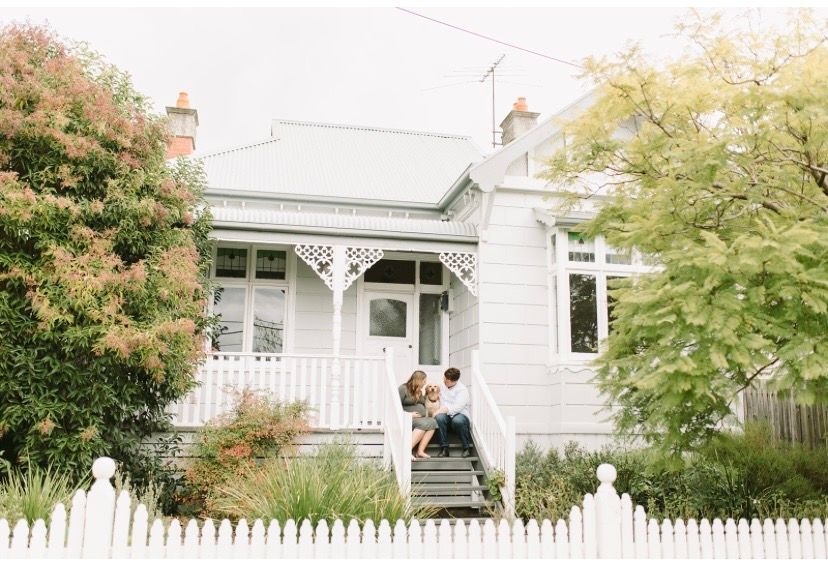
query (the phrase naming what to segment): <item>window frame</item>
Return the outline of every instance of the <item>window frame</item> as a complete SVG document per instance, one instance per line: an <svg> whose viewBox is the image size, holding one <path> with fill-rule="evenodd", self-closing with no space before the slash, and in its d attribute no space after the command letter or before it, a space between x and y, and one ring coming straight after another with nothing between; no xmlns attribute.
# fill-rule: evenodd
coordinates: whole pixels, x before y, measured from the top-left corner
<svg viewBox="0 0 828 563"><path fill-rule="evenodd" d="M295 254L290 246L240 243L236 242L215 241L213 245L212 254L213 259L210 272L210 278L222 287L245 288L245 303L242 348L242 352L226 352L230 354L246 354L253 353L253 321L255 293L256 288L276 288L285 290L285 306L283 314L285 326L283 337L283 347L282 354L288 353L292 350L294 319L292 302L294 291L295 262L294 258ZM247 249L248 256L244 278L220 277L216 276L216 259L219 248L226 248ZM259 279L255 278L256 258L258 250L274 250L286 252L285 279ZM211 292L208 311L213 315L214 296ZM208 341L208 347L211 351L211 343Z"/></svg>
<svg viewBox="0 0 828 563"><path fill-rule="evenodd" d="M590 362L606 349L606 341L609 331L607 304L608 291L607 277L633 277L654 271L654 266L645 265L642 261L640 253L633 251L631 255L631 264L611 264L606 261L606 254L609 247L602 235L595 237L595 262L578 262L569 260L569 233L578 231L577 225L569 227L550 227L546 233L549 301L550 315L550 363L574 363L581 364ZM598 349L595 353L572 352L571 333L570 274L577 274L595 276L596 282L597 326Z"/></svg>

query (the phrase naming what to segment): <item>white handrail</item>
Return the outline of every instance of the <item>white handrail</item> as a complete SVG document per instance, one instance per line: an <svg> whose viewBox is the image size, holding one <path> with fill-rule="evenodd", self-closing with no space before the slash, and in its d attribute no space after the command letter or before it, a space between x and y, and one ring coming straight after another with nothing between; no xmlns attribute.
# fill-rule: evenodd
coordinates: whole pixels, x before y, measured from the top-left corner
<svg viewBox="0 0 828 563"><path fill-rule="evenodd" d="M381 386L383 390L383 398L385 402L384 431L383 435L384 443L384 463L386 468L393 466L401 493L407 497L411 488L411 440L413 419L412 414L404 411L398 392L398 387L394 370L394 356L392 348L387 348L385 354L385 368Z"/></svg>
<svg viewBox="0 0 828 563"><path fill-rule="evenodd" d="M470 389L472 417L472 431L477 450L490 470L501 470L505 477L505 482L501 489L501 495L506 512L512 514L514 510L516 437L514 417L503 417L481 373L478 349L471 353L471 384Z"/></svg>

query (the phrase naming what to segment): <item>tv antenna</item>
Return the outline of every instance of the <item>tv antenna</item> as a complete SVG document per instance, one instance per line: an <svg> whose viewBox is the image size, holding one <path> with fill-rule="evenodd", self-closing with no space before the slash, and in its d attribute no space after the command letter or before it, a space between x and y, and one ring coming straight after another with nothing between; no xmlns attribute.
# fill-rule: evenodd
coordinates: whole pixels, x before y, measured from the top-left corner
<svg viewBox="0 0 828 563"><path fill-rule="evenodd" d="M525 76L525 67L514 67L502 63L507 55L503 54L485 69L476 66L466 67L452 71L442 77L446 79L461 80L460 82L454 82L423 89L420 91L429 91L472 84L480 84L491 78L492 82L492 145L494 149L502 143L497 143L496 112L496 83L536 87L540 87L541 85L510 81L511 78L519 78Z"/></svg>
<svg viewBox="0 0 828 563"><path fill-rule="evenodd" d="M482 84L491 76L492 88L492 144L493 148L496 148L498 144L496 140L497 129L496 128L495 90L496 86L496 69L504 59L506 55L502 54L487 70L486 72L480 80Z"/></svg>

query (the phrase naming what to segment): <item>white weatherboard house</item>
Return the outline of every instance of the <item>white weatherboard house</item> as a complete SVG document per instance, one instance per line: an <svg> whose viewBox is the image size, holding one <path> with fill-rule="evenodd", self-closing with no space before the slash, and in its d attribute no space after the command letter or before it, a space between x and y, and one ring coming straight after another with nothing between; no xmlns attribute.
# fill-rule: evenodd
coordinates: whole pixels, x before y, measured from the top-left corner
<svg viewBox="0 0 828 563"><path fill-rule="evenodd" d="M434 505L480 507L489 501L483 485L494 469L503 471L507 502L514 482L514 452L528 438L548 448L574 439L591 446L605 441L612 430L588 368L608 330L607 279L646 270L635 257L615 252L601 240L585 240L576 230L588 213L569 216L554 213L554 187L537 178L543 162L562 143L559 120L589 102L587 97L542 123L521 98L502 123L503 147L485 157L467 136L276 119L269 139L202 156L208 180L207 198L213 215L214 262L212 275L221 285L211 309L221 316L222 331L199 375L201 386L176 408L176 421L182 427L198 426L229 407L232 390L250 386L286 400L305 398L314 408L314 428L358 435L365 445L375 443L405 489L413 482L429 492ZM410 415L402 412L396 388L416 369L424 370L437 383L448 366L458 367L472 394L472 422L475 451L471 463L457 459L410 461ZM177 138L171 147L192 151L198 115L181 99L169 112Z"/></svg>

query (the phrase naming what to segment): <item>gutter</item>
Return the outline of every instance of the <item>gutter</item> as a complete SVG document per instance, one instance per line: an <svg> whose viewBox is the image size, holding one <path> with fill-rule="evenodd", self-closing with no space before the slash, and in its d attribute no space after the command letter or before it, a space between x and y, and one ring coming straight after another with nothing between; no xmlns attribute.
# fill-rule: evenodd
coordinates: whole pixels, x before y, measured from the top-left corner
<svg viewBox="0 0 828 563"><path fill-rule="evenodd" d="M351 198L342 198L330 196L313 196L272 192L252 191L215 188L208 187L204 193L205 197L212 198L266 202L271 204L280 200L302 203L320 203L343 207L368 207L407 211L415 210L420 211L432 211L437 212L441 210L440 205L414 202L410 203L391 200L382 200Z"/></svg>
<svg viewBox="0 0 828 563"><path fill-rule="evenodd" d="M369 230L365 229L347 229L328 227L317 227L302 225L277 225L258 223L249 223L230 221L212 221L213 229L222 228L246 231L285 232L307 234L349 235L358 237L373 238L383 238L403 240L425 240L435 242L455 242L469 244L477 244L479 239L478 235L461 235L430 233Z"/></svg>

